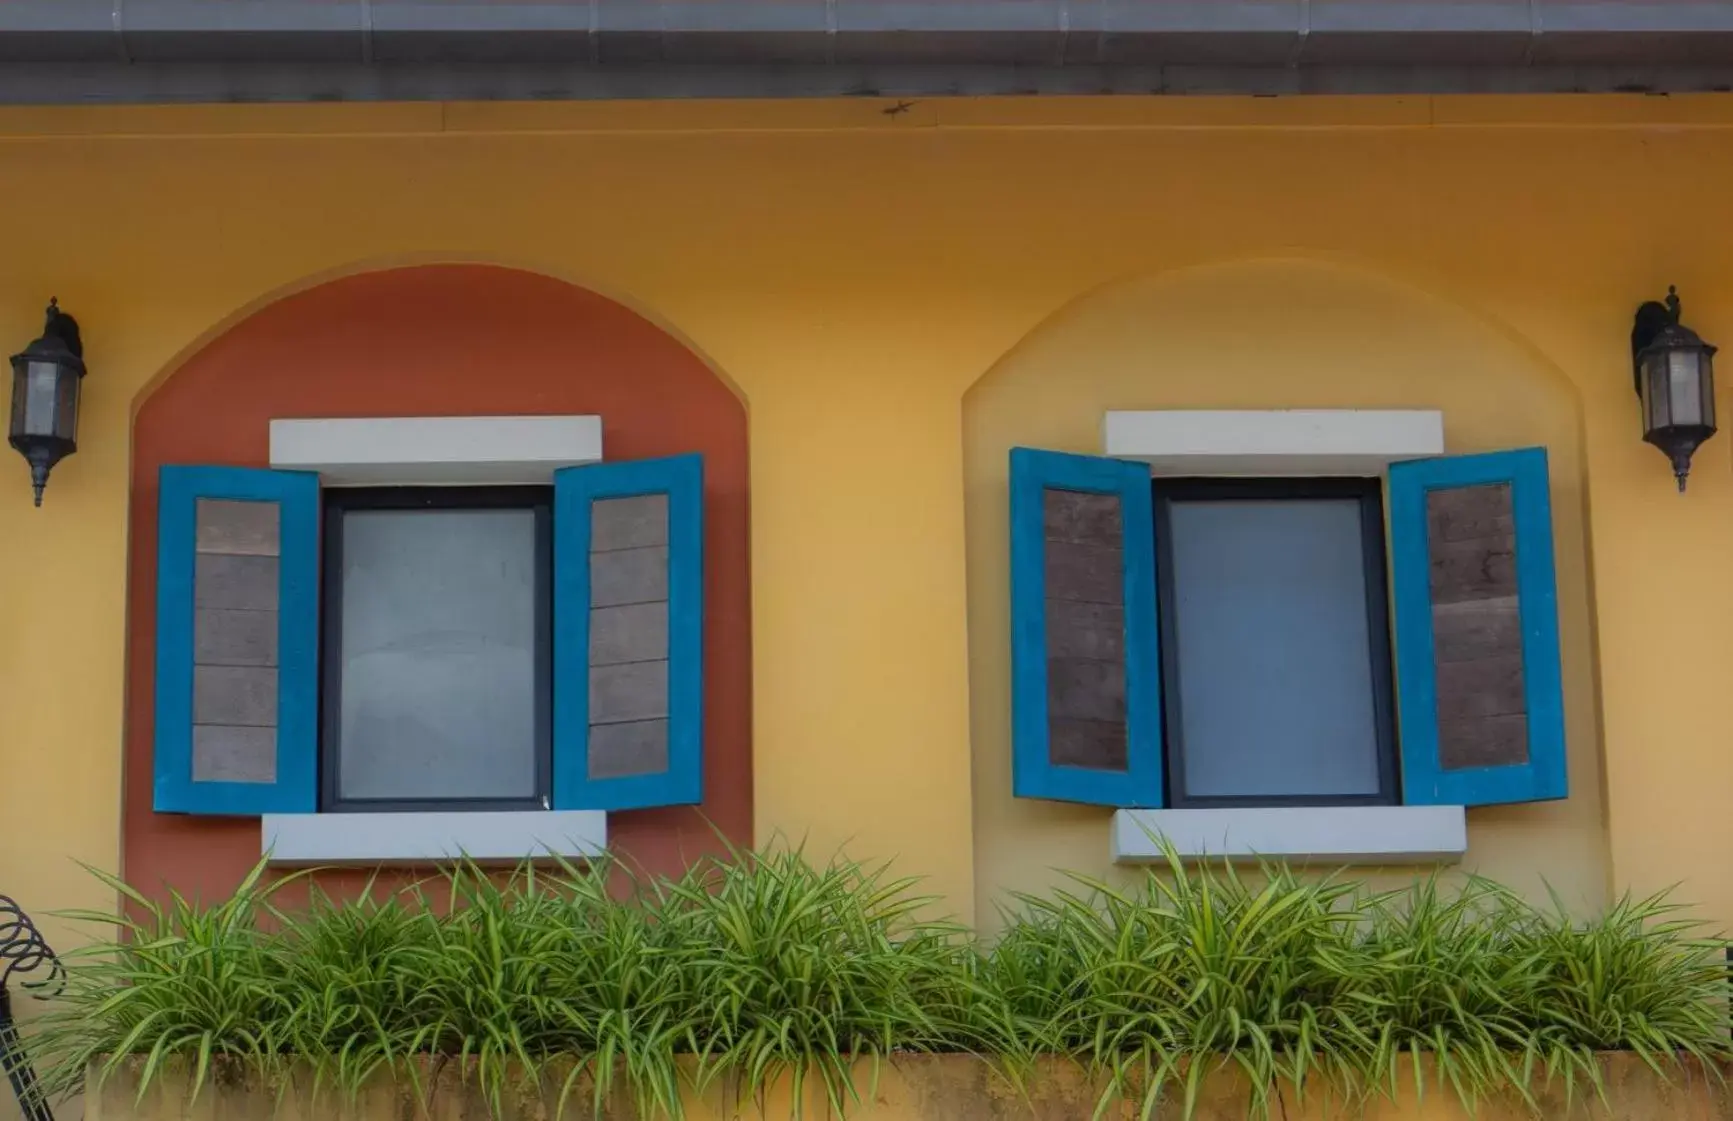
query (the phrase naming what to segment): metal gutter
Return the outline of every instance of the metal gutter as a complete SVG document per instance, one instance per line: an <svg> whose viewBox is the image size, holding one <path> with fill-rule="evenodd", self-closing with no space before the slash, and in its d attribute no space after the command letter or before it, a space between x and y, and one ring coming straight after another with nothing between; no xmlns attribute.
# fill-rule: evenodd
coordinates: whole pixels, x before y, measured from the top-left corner
<svg viewBox="0 0 1733 1121"><path fill-rule="evenodd" d="M1733 4L1722 0L0 0L0 102L279 100L486 97L710 97L894 93L1191 92L1231 93L1642 90L1677 92L1733 88Z"/></svg>

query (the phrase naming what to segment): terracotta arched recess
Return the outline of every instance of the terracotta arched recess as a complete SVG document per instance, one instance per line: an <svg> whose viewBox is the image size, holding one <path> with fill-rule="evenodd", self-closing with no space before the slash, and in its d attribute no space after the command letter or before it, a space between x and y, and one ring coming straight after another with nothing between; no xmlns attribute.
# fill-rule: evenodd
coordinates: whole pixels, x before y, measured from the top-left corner
<svg viewBox="0 0 1733 1121"><path fill-rule="evenodd" d="M257 821L157 815L151 809L157 474L164 463L268 464L268 421L274 417L355 417L411 415L594 414L603 417L604 447L610 461L701 451L706 461L705 800L701 807L611 814L610 843L627 861L653 872L676 872L704 853L751 841L747 423L743 404L699 358L636 313L593 293L538 275L489 266L440 265L354 275L288 297L250 316L194 354L140 405L133 428L123 860L127 880L153 895L169 886L210 900L230 890L260 857ZM341 874L324 885L339 892L361 878Z"/></svg>

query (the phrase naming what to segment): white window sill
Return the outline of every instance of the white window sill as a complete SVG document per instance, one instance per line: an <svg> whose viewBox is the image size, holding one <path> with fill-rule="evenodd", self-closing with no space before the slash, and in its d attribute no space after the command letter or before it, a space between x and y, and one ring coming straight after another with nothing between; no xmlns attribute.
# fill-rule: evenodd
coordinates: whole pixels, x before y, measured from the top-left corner
<svg viewBox="0 0 1733 1121"><path fill-rule="evenodd" d="M261 820L261 848L274 864L363 864L436 862L463 856L480 861L515 861L534 856L593 857L605 852L607 840L607 813L601 810L573 811L445 812L291 814L264 815Z"/></svg>
<svg viewBox="0 0 1733 1121"><path fill-rule="evenodd" d="M1130 864L1164 861L1163 838L1183 858L1221 858L1247 860L1282 858L1353 864L1437 863L1458 861L1467 849L1465 808L1460 806L1328 806L1320 807L1260 807L1212 809L1118 810L1112 824L1113 861Z"/></svg>
<svg viewBox="0 0 1733 1121"><path fill-rule="evenodd" d="M1434 410L1297 409L1293 410L1180 410L1110 411L1105 416L1103 442L1107 456L1148 462L1155 475L1317 476L1321 475L1378 476L1394 461L1442 455L1444 448L1442 413Z"/></svg>

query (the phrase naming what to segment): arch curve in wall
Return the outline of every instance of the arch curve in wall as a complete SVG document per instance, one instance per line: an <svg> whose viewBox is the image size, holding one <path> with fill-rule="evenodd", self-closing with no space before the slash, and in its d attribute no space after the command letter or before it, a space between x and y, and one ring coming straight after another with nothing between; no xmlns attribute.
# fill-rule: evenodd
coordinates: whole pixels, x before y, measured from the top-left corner
<svg viewBox="0 0 1733 1121"><path fill-rule="evenodd" d="M158 815L151 810L157 472L165 462L267 466L269 420L282 417L596 414L603 419L603 450L610 461L697 452L705 456L705 800L701 807L610 814L610 845L632 866L671 873L728 842L749 845L752 837L750 733L747 426L743 401L699 356L644 317L605 297L544 275L486 265L442 264L356 273L274 299L206 341L141 396L133 418L123 855L127 880L152 893L166 886L208 898L227 892L260 857L257 821ZM337 876L326 887L359 883L359 876Z"/></svg>
<svg viewBox="0 0 1733 1121"><path fill-rule="evenodd" d="M1247 318L1256 319L1271 302L1298 310L1333 305L1359 325L1368 349L1375 345L1377 318L1402 323L1417 319L1450 326L1451 332L1478 335L1524 354L1529 375L1553 380L1569 391L1575 403L1580 394L1576 381L1529 339L1497 316L1450 295L1445 284L1399 276L1375 261L1340 253L1314 252L1197 262L1114 277L1071 298L1042 318L973 383L969 391L991 380L1021 349L1067 327L1076 318L1085 322L1121 302L1167 305L1170 315L1190 315L1198 331L1234 320L1236 308ZM1311 292L1314 299L1295 304L1296 292Z"/></svg>
<svg viewBox="0 0 1733 1121"><path fill-rule="evenodd" d="M747 397L736 381L694 340L658 310L597 276L580 275L535 262L447 252L401 253L348 261L289 280L237 304L180 348L137 392L132 402L135 411L185 364L219 338L276 303L337 282L375 273L394 273L429 268L469 268L518 273L577 288L635 315L665 334L700 361L744 403Z"/></svg>
<svg viewBox="0 0 1733 1121"><path fill-rule="evenodd" d="M1057 867L1106 876L1107 813L1096 808L1011 798L1008 580L1006 485L1008 448L1019 445L1100 455L1104 414L1111 409L1440 409L1450 454L1544 444L1550 452L1572 794L1565 802L1476 810L1471 822L1468 866L1544 894L1542 871L1566 898L1592 907L1604 902L1607 878L1600 832L1601 776L1586 526L1586 471L1580 392L1569 376L1514 333L1472 309L1352 263L1308 259L1258 259L1189 267L1116 281L1077 297L1034 328L968 390L963 407L971 707L979 909L1009 889L1042 890Z"/></svg>

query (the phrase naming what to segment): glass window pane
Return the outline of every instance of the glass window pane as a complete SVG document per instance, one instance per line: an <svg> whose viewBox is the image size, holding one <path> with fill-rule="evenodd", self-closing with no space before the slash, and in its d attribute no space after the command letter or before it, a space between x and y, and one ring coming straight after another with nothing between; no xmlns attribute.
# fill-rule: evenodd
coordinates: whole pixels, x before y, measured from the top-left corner
<svg viewBox="0 0 1733 1121"><path fill-rule="evenodd" d="M1171 505L1170 534L1185 793L1199 797L1370 795L1378 792L1378 753L1359 502L1352 499L1265 501L1180 501Z"/></svg>
<svg viewBox="0 0 1733 1121"><path fill-rule="evenodd" d="M339 796L344 799L529 798L536 796L536 612L535 513L526 509L478 510L349 511L343 520Z"/></svg>

